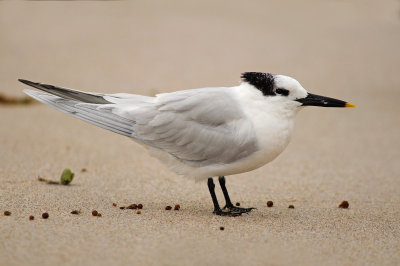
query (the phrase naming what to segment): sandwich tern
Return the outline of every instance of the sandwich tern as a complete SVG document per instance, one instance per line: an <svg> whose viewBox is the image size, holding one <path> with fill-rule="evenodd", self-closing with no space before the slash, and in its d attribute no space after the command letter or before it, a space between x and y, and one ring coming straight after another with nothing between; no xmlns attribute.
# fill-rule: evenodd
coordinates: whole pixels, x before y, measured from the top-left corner
<svg viewBox="0 0 400 266"><path fill-rule="evenodd" d="M21 82L42 91L24 90L26 94L42 102L79 119L128 137L145 146L151 155L157 158L178 174L193 178L197 181L207 179L208 186L214 206L214 214L225 216L236 216L250 212L253 208L240 208L232 205L225 183L225 176L242 173L256 169L270 162L278 156L288 145L293 128L295 114L305 106L338 107L355 107L354 105L344 101L308 93L296 79L287 76L256 72L247 72L242 74L242 81L240 85L232 87L214 87L186 90L159 94L153 97L124 93L109 94L89 93L18 79ZM225 200L225 207L221 208L216 197L213 176L218 178Z"/></svg>

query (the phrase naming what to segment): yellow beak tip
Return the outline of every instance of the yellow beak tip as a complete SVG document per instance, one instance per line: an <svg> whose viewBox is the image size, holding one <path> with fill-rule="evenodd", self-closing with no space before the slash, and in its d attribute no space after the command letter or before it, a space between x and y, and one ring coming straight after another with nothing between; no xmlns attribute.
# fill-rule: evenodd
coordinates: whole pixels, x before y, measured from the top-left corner
<svg viewBox="0 0 400 266"><path fill-rule="evenodd" d="M345 107L354 107L352 108L358 107L356 105L346 102Z"/></svg>

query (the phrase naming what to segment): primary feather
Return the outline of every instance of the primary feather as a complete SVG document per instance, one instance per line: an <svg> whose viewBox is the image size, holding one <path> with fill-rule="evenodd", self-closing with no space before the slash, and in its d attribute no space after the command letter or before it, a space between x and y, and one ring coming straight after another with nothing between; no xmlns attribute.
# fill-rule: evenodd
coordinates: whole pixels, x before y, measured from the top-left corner
<svg viewBox="0 0 400 266"><path fill-rule="evenodd" d="M41 102L46 104L59 110L70 115L82 120L125 136L131 136L132 132L132 121L114 114L108 109L103 108L99 108L102 104L87 103L68 99L53 95L47 93L30 90L24 90L25 93Z"/></svg>
<svg viewBox="0 0 400 266"><path fill-rule="evenodd" d="M37 83L22 79L19 79L19 81L25 84L36 88L43 91L47 92L65 99L73 100L82 102L98 104L106 104L111 102L106 101L102 96L102 94L90 93L86 93L75 90L68 89L55 86L46 84Z"/></svg>

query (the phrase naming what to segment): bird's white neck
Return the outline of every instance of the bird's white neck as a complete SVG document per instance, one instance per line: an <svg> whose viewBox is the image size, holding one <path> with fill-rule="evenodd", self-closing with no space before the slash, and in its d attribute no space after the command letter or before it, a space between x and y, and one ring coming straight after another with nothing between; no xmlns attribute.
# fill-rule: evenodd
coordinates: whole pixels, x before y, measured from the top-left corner
<svg viewBox="0 0 400 266"><path fill-rule="evenodd" d="M271 161L277 157L287 146L290 140L294 124L294 118L298 108L290 103L284 104L273 100L274 96L268 98L262 95L250 85L242 84L236 88L238 97L240 97L241 108L252 123L258 140L259 152L254 159L254 163L258 162L258 167Z"/></svg>

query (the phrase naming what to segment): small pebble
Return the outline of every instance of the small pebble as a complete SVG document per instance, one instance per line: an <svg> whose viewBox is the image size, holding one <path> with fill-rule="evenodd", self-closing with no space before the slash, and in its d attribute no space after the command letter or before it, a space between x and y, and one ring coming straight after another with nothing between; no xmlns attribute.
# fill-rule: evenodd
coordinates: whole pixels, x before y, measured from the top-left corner
<svg viewBox="0 0 400 266"><path fill-rule="evenodd" d="M222 231L225 229L222 225L220 228L221 232Z"/></svg>
<svg viewBox="0 0 400 266"><path fill-rule="evenodd" d="M49 214L47 213L43 213L42 216L43 219L47 219L49 216Z"/></svg>
<svg viewBox="0 0 400 266"><path fill-rule="evenodd" d="M98 212L97 217L102 217L102 215L103 214L99 213Z"/></svg>
<svg viewBox="0 0 400 266"><path fill-rule="evenodd" d="M76 215L80 214L80 211L76 210L71 211L71 214L75 214Z"/></svg>
<svg viewBox="0 0 400 266"><path fill-rule="evenodd" d="M235 205L239 207L240 205L240 203L238 201Z"/></svg>
<svg viewBox="0 0 400 266"><path fill-rule="evenodd" d="M141 214L141 211L139 210L135 213L140 214Z"/></svg>
<svg viewBox="0 0 400 266"><path fill-rule="evenodd" d="M121 210L125 209L125 207L120 207Z"/></svg>
<svg viewBox="0 0 400 266"><path fill-rule="evenodd" d="M82 172L86 172L88 170L86 168L82 168L81 171Z"/></svg>
<svg viewBox="0 0 400 266"><path fill-rule="evenodd" d="M273 206L273 202L272 201L268 201L267 204L268 207L272 207Z"/></svg>
<svg viewBox="0 0 400 266"><path fill-rule="evenodd" d="M144 206L140 203L137 205L138 209L142 209L143 207Z"/></svg>
<svg viewBox="0 0 400 266"><path fill-rule="evenodd" d="M9 211L4 211L4 215L6 216L10 216L11 214L11 212Z"/></svg>
<svg viewBox="0 0 400 266"><path fill-rule="evenodd" d="M288 208L293 209L294 209L294 205L289 205Z"/></svg>
<svg viewBox="0 0 400 266"><path fill-rule="evenodd" d="M29 216L29 220L34 220L34 216Z"/></svg>
<svg viewBox="0 0 400 266"><path fill-rule="evenodd" d="M115 207L118 205L115 203L111 204Z"/></svg>
<svg viewBox="0 0 400 266"><path fill-rule="evenodd" d="M138 207L138 205L136 204L132 204L128 206L127 209L137 209Z"/></svg>
<svg viewBox="0 0 400 266"><path fill-rule="evenodd" d="M174 210L179 210L180 209L180 205L178 204L177 203L174 207Z"/></svg>
<svg viewBox="0 0 400 266"><path fill-rule="evenodd" d="M165 210L171 210L173 208L170 206L166 206Z"/></svg>
<svg viewBox="0 0 400 266"><path fill-rule="evenodd" d="M95 210L93 210L92 213L93 216L97 216L98 214L99 213Z"/></svg>
<svg viewBox="0 0 400 266"><path fill-rule="evenodd" d="M348 201L344 201L337 207L342 208L343 208L347 209L349 206L349 205Z"/></svg>

